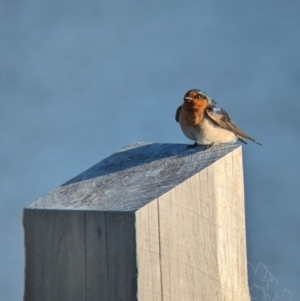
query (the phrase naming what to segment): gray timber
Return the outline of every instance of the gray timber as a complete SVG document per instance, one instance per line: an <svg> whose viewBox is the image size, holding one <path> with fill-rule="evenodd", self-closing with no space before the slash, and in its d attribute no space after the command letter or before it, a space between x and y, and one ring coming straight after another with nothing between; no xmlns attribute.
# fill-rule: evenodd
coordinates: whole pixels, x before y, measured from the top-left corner
<svg viewBox="0 0 300 301"><path fill-rule="evenodd" d="M85 210L116 211L135 211L167 192L197 173L240 146L226 144L213 147L207 150L200 146L189 149L183 144L136 143L135 143L124 148L103 160L43 197L26 207L28 209L62 209Z"/></svg>

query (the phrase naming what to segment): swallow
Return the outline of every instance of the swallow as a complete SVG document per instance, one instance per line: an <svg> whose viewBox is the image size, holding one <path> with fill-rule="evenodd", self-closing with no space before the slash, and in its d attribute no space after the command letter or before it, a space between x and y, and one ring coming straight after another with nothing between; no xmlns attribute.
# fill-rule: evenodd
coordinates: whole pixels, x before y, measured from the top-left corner
<svg viewBox="0 0 300 301"><path fill-rule="evenodd" d="M198 145L203 145L209 148L216 144L231 143L236 143L238 140L246 144L248 143L243 139L247 139L257 144L261 145L260 143L246 134L238 128L230 118L226 111L217 105L217 103L207 94L205 92L198 89L191 89L184 96L184 101L182 105L177 108L175 119L179 123L182 130L186 137L196 142L192 145L187 146L190 147L194 147Z"/></svg>

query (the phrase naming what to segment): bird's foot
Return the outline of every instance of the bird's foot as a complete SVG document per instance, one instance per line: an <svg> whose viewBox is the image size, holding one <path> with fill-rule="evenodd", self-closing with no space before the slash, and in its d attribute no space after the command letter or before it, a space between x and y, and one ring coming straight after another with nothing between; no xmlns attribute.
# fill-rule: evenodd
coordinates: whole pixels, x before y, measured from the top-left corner
<svg viewBox="0 0 300 301"><path fill-rule="evenodd" d="M209 145L207 145L205 146L205 150L207 150L213 147L214 145L214 143L213 143Z"/></svg>
<svg viewBox="0 0 300 301"><path fill-rule="evenodd" d="M195 143L191 145L187 145L188 150L189 149L194 148L198 146L197 142L195 142Z"/></svg>
<svg viewBox="0 0 300 301"><path fill-rule="evenodd" d="M204 146L204 150L207 150L211 148L216 144L214 143L207 145L201 145L196 142L194 144L188 145L187 146L188 149L194 148L198 146Z"/></svg>

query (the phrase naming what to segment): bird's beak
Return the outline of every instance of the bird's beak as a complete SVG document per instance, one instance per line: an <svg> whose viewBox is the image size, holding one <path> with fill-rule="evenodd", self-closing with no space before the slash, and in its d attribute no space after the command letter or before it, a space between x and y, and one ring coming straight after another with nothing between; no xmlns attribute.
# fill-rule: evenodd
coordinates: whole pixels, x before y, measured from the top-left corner
<svg viewBox="0 0 300 301"><path fill-rule="evenodd" d="M184 97L184 100L188 100L189 101L193 100L193 98L189 97Z"/></svg>

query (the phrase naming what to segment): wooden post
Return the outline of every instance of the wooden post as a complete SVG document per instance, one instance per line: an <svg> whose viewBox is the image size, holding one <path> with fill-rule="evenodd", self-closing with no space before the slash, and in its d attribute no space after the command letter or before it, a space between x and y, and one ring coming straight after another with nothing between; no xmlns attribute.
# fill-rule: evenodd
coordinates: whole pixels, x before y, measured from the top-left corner
<svg viewBox="0 0 300 301"><path fill-rule="evenodd" d="M236 145L224 145L205 150L200 147L188 150L185 145L147 143L136 143L107 158L35 202L24 209L23 221L25 232L25 301L134 301L250 301L247 280L243 179L241 147Z"/></svg>

